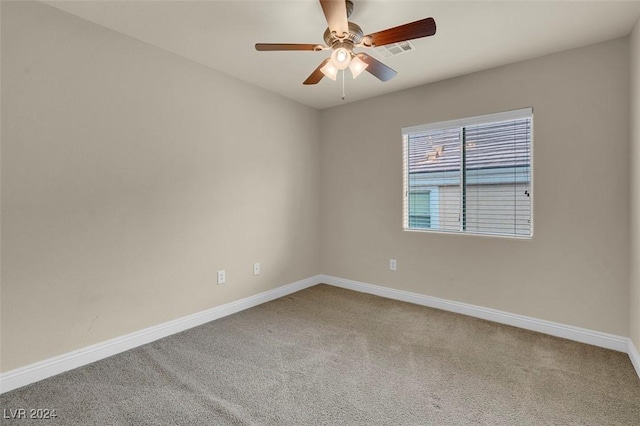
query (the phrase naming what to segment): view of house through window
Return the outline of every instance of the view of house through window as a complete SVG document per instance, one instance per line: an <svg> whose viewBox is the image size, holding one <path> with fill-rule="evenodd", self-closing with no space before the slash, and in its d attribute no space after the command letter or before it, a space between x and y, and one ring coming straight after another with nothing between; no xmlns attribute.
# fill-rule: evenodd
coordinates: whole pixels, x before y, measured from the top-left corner
<svg viewBox="0 0 640 426"><path fill-rule="evenodd" d="M404 229L409 230L437 231L495 235L530 238L532 234L532 108L463 119L403 128L404 156Z"/></svg>

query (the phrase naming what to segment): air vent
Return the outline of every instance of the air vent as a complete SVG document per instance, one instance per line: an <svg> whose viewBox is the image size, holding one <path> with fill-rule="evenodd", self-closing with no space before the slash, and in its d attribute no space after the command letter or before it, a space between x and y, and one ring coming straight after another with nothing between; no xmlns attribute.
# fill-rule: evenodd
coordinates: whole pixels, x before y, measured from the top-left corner
<svg viewBox="0 0 640 426"><path fill-rule="evenodd" d="M375 48L375 51L385 58L405 53L410 51L415 50L415 46L409 41L403 41L403 42L386 45Z"/></svg>

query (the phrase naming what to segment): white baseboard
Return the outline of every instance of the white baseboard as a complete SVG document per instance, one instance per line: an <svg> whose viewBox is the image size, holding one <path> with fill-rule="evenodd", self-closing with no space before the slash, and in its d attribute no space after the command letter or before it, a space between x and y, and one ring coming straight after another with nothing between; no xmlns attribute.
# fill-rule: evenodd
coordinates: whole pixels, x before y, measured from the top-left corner
<svg viewBox="0 0 640 426"><path fill-rule="evenodd" d="M371 294L424 306L430 307L517 327L592 345L627 353L630 339L620 336L595 331L501 311L469 304L419 294L355 281L332 276L322 275L320 280L324 283L343 288Z"/></svg>
<svg viewBox="0 0 640 426"><path fill-rule="evenodd" d="M640 378L640 354L629 338L566 325L468 304L360 282L327 275L317 275L312 277L230 303L93 345L0 374L0 394L91 363L162 338L244 310L270 301L321 283L356 291L466 315L551 335L627 353Z"/></svg>
<svg viewBox="0 0 640 426"><path fill-rule="evenodd" d="M630 359L640 379L640 354L638 350L631 339L629 339L628 346L628 354Z"/></svg>
<svg viewBox="0 0 640 426"><path fill-rule="evenodd" d="M0 394L88 364L171 335L273 300L318 284L321 280L318 275L252 296L207 310L151 327L48 359L9 371L0 375Z"/></svg>

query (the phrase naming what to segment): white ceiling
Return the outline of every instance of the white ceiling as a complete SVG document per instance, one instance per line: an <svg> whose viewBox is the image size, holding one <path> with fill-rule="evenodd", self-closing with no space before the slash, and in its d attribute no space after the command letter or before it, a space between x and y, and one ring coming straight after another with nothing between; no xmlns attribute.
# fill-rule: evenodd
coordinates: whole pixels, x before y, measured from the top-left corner
<svg viewBox="0 0 640 426"><path fill-rule="evenodd" d="M255 42L274 43L323 43L322 35L327 25L318 0L202 1L177 0L171 1L62 1L50 0L44 2L57 8L238 78L315 108L320 109L416 86L480 70L628 35L640 14L640 0L628 1L386 1L354 0L355 8L350 20L359 24L366 34L431 16L438 23L436 36L412 41L417 50L388 58L372 53L376 58L398 71L398 75L390 81L383 83L365 71L356 81L346 72L346 101L341 101L342 81L325 78L316 86L303 86L302 82L329 53L325 52L256 52L254 46Z"/></svg>

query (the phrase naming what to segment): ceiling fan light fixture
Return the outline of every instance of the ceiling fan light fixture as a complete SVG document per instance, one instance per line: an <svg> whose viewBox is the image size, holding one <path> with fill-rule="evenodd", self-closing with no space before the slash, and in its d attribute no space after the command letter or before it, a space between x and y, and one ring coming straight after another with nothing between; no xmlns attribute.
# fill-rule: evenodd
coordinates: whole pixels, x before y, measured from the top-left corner
<svg viewBox="0 0 640 426"><path fill-rule="evenodd" d="M354 79L358 77L369 65L356 56L353 56L350 63L349 64L349 68L351 71L352 75Z"/></svg>
<svg viewBox="0 0 640 426"><path fill-rule="evenodd" d="M332 50L330 57L325 59L303 82L304 85L317 85L325 75L335 81L339 70L343 71L349 66L354 79L365 70L381 81L387 81L395 76L397 72L371 56L364 53L353 54L353 48L366 48L383 47L403 43L408 45L410 40L432 36L436 34L436 23L432 17L411 22L366 35L360 26L348 20L353 9L353 0L319 0L325 18L328 25L323 36L326 45L315 44L289 43L256 43L254 48L258 51L319 51ZM402 50L406 51L403 44Z"/></svg>
<svg viewBox="0 0 640 426"><path fill-rule="evenodd" d="M329 60L320 70L325 76L335 81L337 77L338 71L338 70L331 60Z"/></svg>
<svg viewBox="0 0 640 426"><path fill-rule="evenodd" d="M347 68L351 61L351 52L343 47L335 49L331 55L331 61L335 67L339 70L343 70Z"/></svg>

